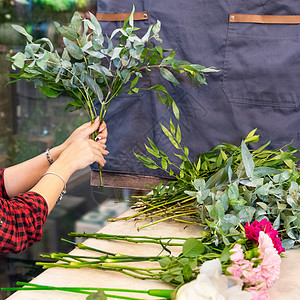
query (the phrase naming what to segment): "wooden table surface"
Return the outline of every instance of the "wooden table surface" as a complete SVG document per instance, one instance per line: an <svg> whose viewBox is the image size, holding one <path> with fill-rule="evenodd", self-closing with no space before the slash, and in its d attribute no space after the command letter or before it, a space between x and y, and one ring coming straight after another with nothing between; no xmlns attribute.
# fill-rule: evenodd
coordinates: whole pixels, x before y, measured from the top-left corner
<svg viewBox="0 0 300 300"><path fill-rule="evenodd" d="M91 269L74 269L52 268L45 271L31 281L32 283L57 286L127 288L138 289L167 288L173 288L165 283L152 280L141 280L129 277L125 275L114 272ZM114 223L109 224L100 230L100 232L112 234L126 234L156 236L168 236L189 237L198 236L202 228L195 226L185 227L185 224L174 222L166 222L145 228L138 232L136 227L143 224L143 222L136 223L135 221L119 221ZM291 300L300 299L300 249L295 250L290 250L286 252L286 258L282 258L282 265L280 279L269 289L269 293L272 300ZM155 255L159 254L162 246L150 244L143 245L139 244L131 244L119 241L111 241L88 239L83 243L89 246L95 247L99 249L122 254L146 256ZM18 291L8 298L10 300L50 300L85 299L87 295L70 293L58 291ZM87 255L95 254L86 250L74 249L70 254ZM147 299L153 299L155 298L142 295L132 294L132 297ZM180 251L179 247L170 247L176 256ZM149 266L150 263L140 261L139 266ZM132 210L128 210L122 216L132 214Z"/></svg>

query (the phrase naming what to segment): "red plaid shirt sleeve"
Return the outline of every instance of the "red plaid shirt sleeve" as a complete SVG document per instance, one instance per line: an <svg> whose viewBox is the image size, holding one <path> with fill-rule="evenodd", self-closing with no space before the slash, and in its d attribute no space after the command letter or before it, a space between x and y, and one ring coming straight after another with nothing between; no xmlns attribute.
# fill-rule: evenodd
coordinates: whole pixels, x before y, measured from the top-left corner
<svg viewBox="0 0 300 300"><path fill-rule="evenodd" d="M32 192L28 192L20 194L15 197L9 199L5 189L3 174L5 170L0 170L0 253L7 253L11 252L16 253L24 251L35 242L39 241L41 239L42 231L42 227L46 219L48 212L48 207L45 199L40 194Z"/></svg>

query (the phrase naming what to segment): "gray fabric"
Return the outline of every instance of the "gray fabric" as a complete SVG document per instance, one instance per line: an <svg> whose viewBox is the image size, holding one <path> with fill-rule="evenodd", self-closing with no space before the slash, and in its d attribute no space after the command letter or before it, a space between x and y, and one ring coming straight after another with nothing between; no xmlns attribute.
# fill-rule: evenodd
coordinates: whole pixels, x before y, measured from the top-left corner
<svg viewBox="0 0 300 300"><path fill-rule="evenodd" d="M162 22L161 38L163 39L163 48L176 48L178 58L207 66L213 66L220 69L220 73L214 73L207 78L208 85L199 87L190 85L188 80L181 81L181 85L176 88L164 81L156 74L146 75L142 84L147 86L162 83L168 88L179 107L181 114L181 126L184 144L191 150L191 158L194 159L198 153L210 150L219 143L224 142L239 144L242 138L256 127L261 138L259 146L271 140L271 148L281 147L293 141L292 146L300 149L300 114L299 107L300 83L300 58L299 53L300 25L229 23L228 18L229 13L291 15L300 14L300 6L298 0L253 0L249 1L239 0L191 0L187 1L171 0L154 1L148 0L98 0L98 12L106 12L113 13L130 12L133 3L138 11L149 11L149 21L136 21L135 25L143 30L158 19ZM159 123L167 125L172 114L157 100L155 95L148 91L138 95L124 95L114 100L109 108L106 120L109 131L107 146L109 153L105 170L126 173L163 175L159 171L147 169L134 157L133 152L145 153L144 147L148 136L164 151L170 155L175 151L161 131ZM120 26L120 22L101 22L103 31L110 34L116 27Z"/></svg>

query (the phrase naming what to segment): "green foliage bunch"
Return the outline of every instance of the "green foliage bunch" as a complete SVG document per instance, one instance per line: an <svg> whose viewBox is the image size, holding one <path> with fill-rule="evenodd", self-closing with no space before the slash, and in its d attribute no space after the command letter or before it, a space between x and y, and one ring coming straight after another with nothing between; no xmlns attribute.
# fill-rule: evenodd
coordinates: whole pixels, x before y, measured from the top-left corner
<svg viewBox="0 0 300 300"><path fill-rule="evenodd" d="M176 53L173 49L164 50L161 46L155 46L150 40L161 42L159 35L161 25L160 21L150 26L144 36L140 37L135 33L140 29L134 26L133 9L131 14L122 27L113 31L110 37L104 35L101 27L95 16L90 12L90 19L82 18L79 13L75 12L69 25L63 26L55 22L56 27L62 35L64 45L62 49L55 49L51 41L46 37L34 41L32 36L22 27L18 25L13 25L14 29L26 37L27 44L23 52L18 52L9 58L12 62L12 68L19 71L9 75L17 80L23 79L33 82L47 97L56 98L62 93L68 94L71 98L66 108L70 110L84 109L93 123L97 116L96 105L100 101L100 119L103 121L110 103L125 88L129 94L134 94L140 91L136 86L139 80L145 72L150 73L157 68L160 72L161 76L176 86L179 82L173 73L185 73L190 77L191 81L200 84L206 84L206 73L215 72L215 68L207 68L203 66L175 59ZM144 89L156 92L159 100L167 106L172 105L174 110L178 110L175 103L164 86L156 85Z"/></svg>
<svg viewBox="0 0 300 300"><path fill-rule="evenodd" d="M300 173L296 164L300 158L296 156L300 151L288 145L284 148L276 150L265 150L269 143L256 150L249 150L247 143L258 142L259 138L254 129L239 146L226 143L219 145L209 152L200 154L197 160L192 163L189 157L189 149L181 144L181 136L179 124L176 128L170 120L170 130L161 125L163 131L179 153L173 153L182 160L179 165L174 164L165 153L157 148L153 141L149 140L150 147L146 146L149 153L158 159L159 163L148 157L135 154L146 166L155 169L162 169L175 178L175 180L164 185L160 183L158 187L152 187L154 193L139 198L134 207L140 211L130 218L149 218L158 217L157 221L151 221L150 225L169 219L189 223L187 216L193 217L196 223L208 227L216 244L221 243L228 245L234 241L227 235L234 237L240 225L265 218L272 222L274 228L279 231L280 236L283 241L283 247L288 248L299 246L300 242Z"/></svg>
<svg viewBox="0 0 300 300"><path fill-rule="evenodd" d="M33 41L33 37L22 27L18 25L13 25L14 29L26 36L27 42L24 52L19 52L9 58L12 62L12 66L14 70L18 69L18 74L9 74L18 80L23 79L34 82L36 86L48 97L55 98L64 92L72 98L68 104L66 109L85 109L93 122L97 114L95 107L96 100L100 102L101 106L100 116L103 120L110 102L126 87L129 94L138 93L139 89L135 87L144 72L150 72L154 69L159 69L162 76L175 85L180 84L172 72L185 73L190 77L192 81L202 85L206 83L205 74L217 70L183 61L175 60L176 51L172 50L164 50L159 46L154 46L149 40L154 39L160 42L159 33L161 26L160 22L150 26L144 36L140 38L134 33L139 30L134 26L133 15L134 9L130 16L124 23L123 27L113 31L110 37L103 35L101 27L95 16L90 12L90 19L83 19L78 12L75 12L68 26L62 26L56 22L55 25L63 37L63 49L54 49L52 42L46 37ZM147 88L157 93L159 100L168 105L172 104L173 100L163 86L157 85ZM165 56L166 52L170 54Z"/></svg>

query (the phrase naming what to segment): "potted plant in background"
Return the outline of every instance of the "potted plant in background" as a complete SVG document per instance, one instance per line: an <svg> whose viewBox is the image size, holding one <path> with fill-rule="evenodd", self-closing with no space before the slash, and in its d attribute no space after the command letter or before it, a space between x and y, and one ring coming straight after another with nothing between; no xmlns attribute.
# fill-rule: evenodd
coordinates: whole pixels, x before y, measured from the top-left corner
<svg viewBox="0 0 300 300"><path fill-rule="evenodd" d="M18 72L8 75L18 80L23 79L34 82L35 86L48 97L55 98L64 92L71 97L66 109L71 110L84 109L93 123L99 113L101 121L103 121L110 103L122 90L127 89L128 94L138 93L140 89L136 85L145 72L152 72L155 68L160 71L161 76L175 85L180 84L173 73L185 73L190 77L191 81L200 84L206 84L206 74L217 70L188 62L175 59L176 53L173 49L164 50L161 46L156 46L149 41L153 39L161 43L159 33L161 26L160 21L150 26L144 36L139 37L134 33L139 30L134 25L133 15L134 7L131 14L122 27L114 30L110 37L104 37L100 24L94 15L90 12L90 19L82 18L79 13L75 12L69 25L65 26L55 23L56 27L62 35L64 44L62 49L55 49L51 41L46 37L34 41L32 36L22 27L18 25L12 25L14 29L26 37L27 41L24 51L18 52L9 58L12 62L12 69ZM159 100L168 106L172 105L175 116L179 116L177 106L163 85L156 85L146 89L156 92ZM95 103L100 101L100 112L96 111ZM100 173L100 186L102 186L101 168ZM97 135L95 131L93 138Z"/></svg>

